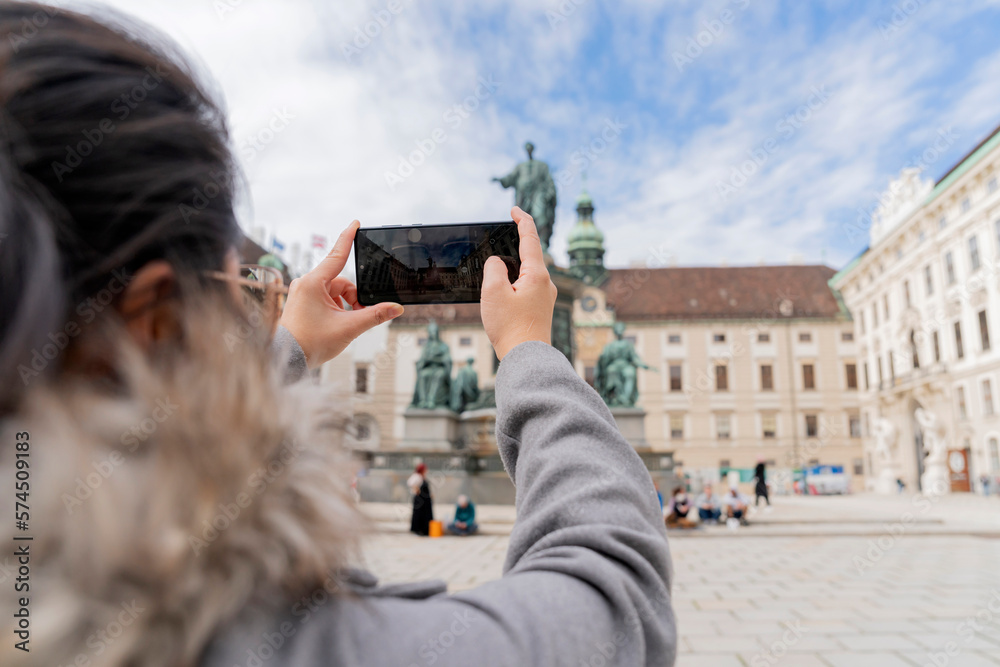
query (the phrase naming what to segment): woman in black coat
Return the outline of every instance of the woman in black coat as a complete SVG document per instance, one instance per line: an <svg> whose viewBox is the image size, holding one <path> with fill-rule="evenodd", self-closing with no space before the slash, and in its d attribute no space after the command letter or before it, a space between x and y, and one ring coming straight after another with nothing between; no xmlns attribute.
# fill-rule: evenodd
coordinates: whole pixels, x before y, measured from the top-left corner
<svg viewBox="0 0 1000 667"><path fill-rule="evenodd" d="M418 535L425 536L429 535L429 525L433 518L433 512L430 488L426 478L426 465L421 463L416 466L414 475L407 481L414 493L412 514L410 531Z"/></svg>
<svg viewBox="0 0 1000 667"><path fill-rule="evenodd" d="M765 465L765 461L759 461L756 466L754 475L756 483L755 486L755 506L758 506L760 498L763 497L769 507L770 504L766 482Z"/></svg>

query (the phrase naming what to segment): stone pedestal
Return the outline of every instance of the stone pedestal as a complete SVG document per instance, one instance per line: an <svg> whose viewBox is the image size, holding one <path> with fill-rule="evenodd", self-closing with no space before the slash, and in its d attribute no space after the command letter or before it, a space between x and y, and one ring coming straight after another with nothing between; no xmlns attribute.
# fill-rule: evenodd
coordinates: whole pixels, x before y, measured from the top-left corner
<svg viewBox="0 0 1000 667"><path fill-rule="evenodd" d="M455 449L459 442L459 416L451 410L441 408L430 410L424 409L408 408L404 414L404 435L400 447L407 450L446 452Z"/></svg>
<svg viewBox="0 0 1000 667"><path fill-rule="evenodd" d="M483 408L464 412L460 416L459 438L463 448L475 453L495 453L497 449L495 432L496 426L496 408Z"/></svg>
<svg viewBox="0 0 1000 667"><path fill-rule="evenodd" d="M940 462L932 462L927 464L925 471L921 476L920 480L922 494L933 496L945 494L951 492L951 485L948 464Z"/></svg>
<svg viewBox="0 0 1000 667"><path fill-rule="evenodd" d="M627 441L637 450L644 450L649 449L649 445L645 437L645 421L646 413L644 409L640 408L631 408L618 407L610 409L620 431Z"/></svg>
<svg viewBox="0 0 1000 667"><path fill-rule="evenodd" d="M875 483L875 492L884 495L893 495L899 493L897 479L899 478L898 469L885 463L879 474Z"/></svg>

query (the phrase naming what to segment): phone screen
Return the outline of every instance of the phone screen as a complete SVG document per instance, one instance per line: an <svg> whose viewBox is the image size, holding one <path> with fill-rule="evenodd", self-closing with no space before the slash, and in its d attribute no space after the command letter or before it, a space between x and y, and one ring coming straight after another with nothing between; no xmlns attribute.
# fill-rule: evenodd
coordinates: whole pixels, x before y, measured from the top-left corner
<svg viewBox="0 0 1000 667"><path fill-rule="evenodd" d="M362 228L357 231L355 239L355 256L359 302L364 305L386 302L408 304L479 303L485 262L490 256L498 256L507 264L509 279L514 283L520 271L519 238L516 222L428 225L401 227Z"/></svg>

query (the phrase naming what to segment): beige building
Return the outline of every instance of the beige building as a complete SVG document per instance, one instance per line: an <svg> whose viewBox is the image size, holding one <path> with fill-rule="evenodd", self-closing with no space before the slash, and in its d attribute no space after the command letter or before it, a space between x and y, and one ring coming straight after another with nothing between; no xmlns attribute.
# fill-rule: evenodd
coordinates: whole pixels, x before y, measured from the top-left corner
<svg viewBox="0 0 1000 667"><path fill-rule="evenodd" d="M646 446L643 457L651 470L669 470L677 463L691 476L715 480L728 469L742 470L744 480L760 458L768 461L778 488L788 488L793 467L824 464L843 467L855 490L863 487L863 475L857 356L853 322L828 283L835 271L824 266L774 266L723 268L674 268L658 266L654 255L646 268L606 269L603 264L603 237L592 221L593 205L585 192L578 201L579 221L570 236L571 271L579 280L573 304L574 343L573 362L580 376L593 383L593 369L616 321L624 322L640 356L654 371L639 370L639 407L645 410ZM413 307L386 329L385 338L363 350L352 347L355 406L360 426L357 448L370 450L377 465L393 465L395 451L401 468L407 466L400 450L404 436L404 414L412 399L416 366L431 318L439 324L441 339L450 346L454 372L471 357L483 388L492 389L498 364L481 324L478 304Z"/></svg>
<svg viewBox="0 0 1000 667"><path fill-rule="evenodd" d="M856 227L870 234L870 246L833 279L855 317L862 377L861 402L865 425L866 464L882 492L892 492L897 477L912 490L927 487L927 467L936 459L930 444L941 443L937 461L946 462L950 490L981 489L980 476L1000 477L1000 415L997 408L1000 355L996 342L1000 301L1000 127L935 183L920 178L920 170L907 168L883 195L872 217L863 216Z"/></svg>

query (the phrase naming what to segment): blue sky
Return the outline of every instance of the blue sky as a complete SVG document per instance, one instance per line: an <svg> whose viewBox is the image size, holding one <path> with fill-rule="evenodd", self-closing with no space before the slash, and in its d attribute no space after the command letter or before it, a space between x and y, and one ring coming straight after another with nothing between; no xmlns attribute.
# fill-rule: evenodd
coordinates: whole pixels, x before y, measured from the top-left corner
<svg viewBox="0 0 1000 667"><path fill-rule="evenodd" d="M851 232L860 209L869 208L894 175L938 142L924 175L935 180L1000 122L1000 0L818 1L721 0L712 2L482 0L477 3L400 1L395 14L387 1L178 0L168 3L114 0L113 4L157 26L182 44L211 76L227 103L250 187L241 218L245 228L263 227L286 243L307 244L314 233L332 237L354 217L369 225L503 219L514 195L489 181L521 160L526 139L558 175L559 206L552 252L562 260L584 168L596 207L595 220L607 237L609 266L675 261L682 265L824 262L838 269L867 244L864 235ZM428 149L411 172L403 164L422 146Z"/></svg>

